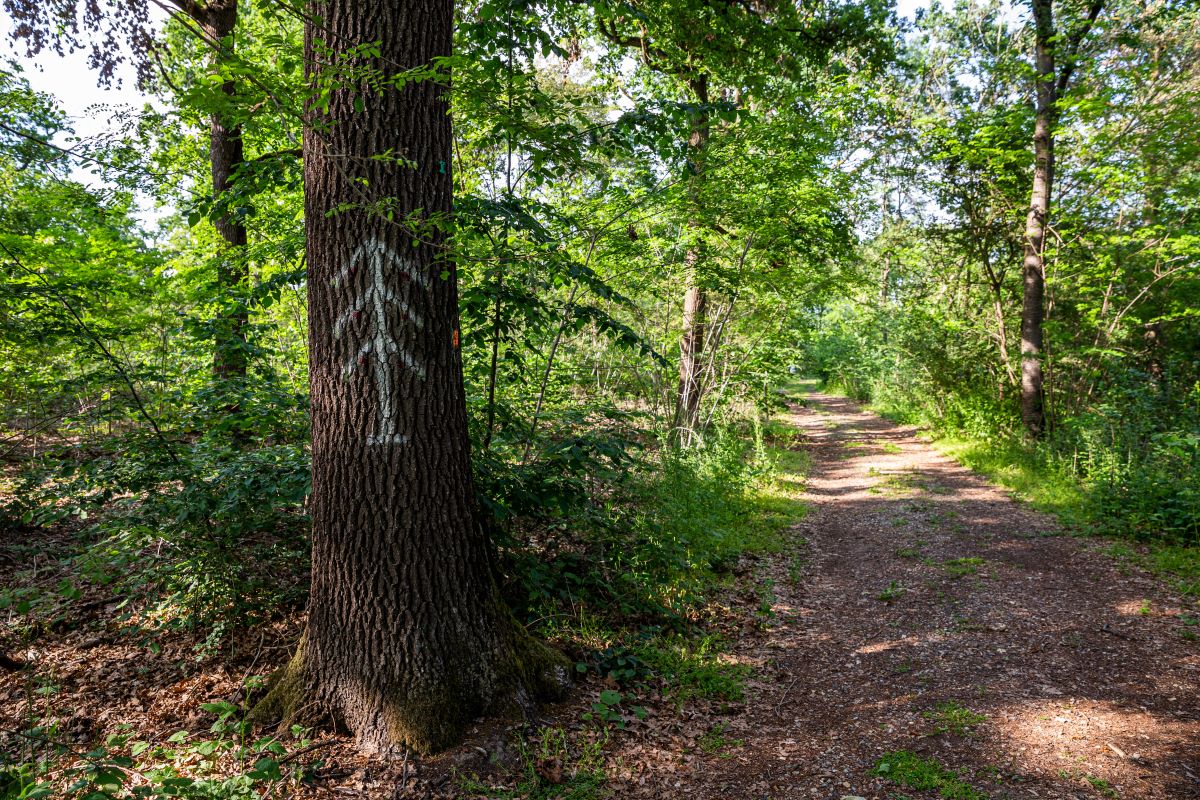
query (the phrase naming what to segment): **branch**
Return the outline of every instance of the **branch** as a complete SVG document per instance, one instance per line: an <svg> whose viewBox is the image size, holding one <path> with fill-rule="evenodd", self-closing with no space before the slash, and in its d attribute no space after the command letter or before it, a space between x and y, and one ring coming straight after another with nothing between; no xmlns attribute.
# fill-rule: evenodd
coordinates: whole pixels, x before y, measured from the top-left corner
<svg viewBox="0 0 1200 800"><path fill-rule="evenodd" d="M40 280L67 310L80 328L109 361L125 383L141 415L148 422L173 463L179 467L180 462L173 448L163 434L156 421L148 412L132 380L122 364L91 329L72 305L43 274L26 266L12 250L0 241L0 247L16 267Z"/></svg>
<svg viewBox="0 0 1200 800"><path fill-rule="evenodd" d="M297 147L276 151L269 152L247 160L243 163L249 164L260 163L272 160L288 158L294 158L302 161L303 155L302 148Z"/></svg>
<svg viewBox="0 0 1200 800"><path fill-rule="evenodd" d="M1088 10L1088 16L1070 36L1064 54L1062 70L1056 85L1056 97L1060 97L1065 92L1077 64L1077 59L1083 40L1091 30L1103 7L1105 0L1092 0Z"/></svg>

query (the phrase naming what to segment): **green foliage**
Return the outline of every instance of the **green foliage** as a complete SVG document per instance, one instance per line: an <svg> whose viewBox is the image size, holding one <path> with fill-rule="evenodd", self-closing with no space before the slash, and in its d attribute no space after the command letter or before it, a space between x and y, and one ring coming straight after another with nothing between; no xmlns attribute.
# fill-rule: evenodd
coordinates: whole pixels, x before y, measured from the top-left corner
<svg viewBox="0 0 1200 800"><path fill-rule="evenodd" d="M375 65L377 43L306 69L302 20L284 5L246 2L218 59L182 16L167 20L144 65L162 102L115 119L108 135L77 142L53 99L33 91L14 66L0 73L0 460L9 461L0 524L56 543L0 597L24 636L67 622L81 597L112 592L124 626L148 637L162 628L189 630L208 652L239 628L303 606L306 580L309 410L303 168L295 149L321 132L304 129L302 109L328 107L346 89L382 92L454 72L446 95L454 124L454 219L445 272L459 290L459 344L481 520L492 537L505 598L531 628L580 646L579 672L611 682L589 713L605 727L627 720L629 696L659 678L672 698L741 699L748 669L721 660L719 643L688 625L719 582L761 553L790 553L789 581L799 581L805 557L794 536L807 457L787 424L761 419L783 404L774 391L798 369L905 422L928 426L959 459L1080 525L1154 545L1130 555L1181 575L1195 595L1200 531L1200 154L1195 135L1197 11L1108 5L1060 102L1044 346L1050 430L1038 443L1024 439L1018 408L1022 233L1031 180L1029 33L999 1L932 6L901 32L887 3L748 4L674 0L580 3L487 0L458 6L452 58L398 73ZM680 308L685 287L704 290L701 418L694 448L669 446L679 388ZM526 761L578 759L576 776L561 784L533 771L522 785L530 796L592 796L603 780L596 752L569 755L566 740L547 733ZM215 118L239 130L246 157L222 190L211 186L208 129ZM879 493L936 491L918 475L884 475ZM772 620L775 586L757 579L759 624ZM224 218L245 226L248 245L230 248L216 226ZM44 13L30 18L75 45L80 35ZM942 565L954 577L976 574L983 562L966 557ZM214 354L246 365L245 375L217 375ZM89 188L74 179L83 164L98 172L106 188ZM109 766L79 774L107 793ZM156 225L143 224L142 199L160 206ZM1069 30L1079 9L1066 3L1058 16ZM878 595L889 603L904 592L895 581ZM230 335L230 320L245 316L244 339ZM894 455L897 446L876 440L863 448ZM922 761L931 782L952 780Z"/></svg>
<svg viewBox="0 0 1200 800"><path fill-rule="evenodd" d="M885 778L907 788L920 791L936 791L938 797L948 800L987 800L986 796L972 787L961 778L957 772L944 768L936 760L924 758L909 751L902 750L890 753L882 757L876 764L871 774Z"/></svg>
<svg viewBox="0 0 1200 800"><path fill-rule="evenodd" d="M986 721L987 717L961 705L956 701L948 701L938 705L935 710L923 712L923 716L935 723L934 734L950 734L958 736L971 735L974 727Z"/></svg>
<svg viewBox="0 0 1200 800"><path fill-rule="evenodd" d="M892 580L877 596L878 600L889 603L900 598L907 592L907 588L899 584L897 580Z"/></svg>
<svg viewBox="0 0 1200 800"><path fill-rule="evenodd" d="M696 741L702 753L711 755L715 754L723 758L728 758L732 757L731 749L740 747L744 744L744 740L730 738L726 736L730 726L727 722L716 722Z"/></svg>
<svg viewBox="0 0 1200 800"><path fill-rule="evenodd" d="M137 740L127 724L85 752L60 742L54 727L33 727L20 733L24 752L12 763L7 753L0 762L0 795L7 800L31 800L50 797L66 800L164 800L171 797L192 800L253 800L269 787L295 785L304 773L302 767L284 762L288 741L300 749L312 743L305 737L306 729L296 726L286 738L273 735L255 738L239 707L226 702L202 704L202 710L215 716L208 738L179 731L161 742Z"/></svg>
<svg viewBox="0 0 1200 800"><path fill-rule="evenodd" d="M170 461L159 444L133 440L126 448L82 461L60 451L51 452L42 469L28 471L20 505L8 512L28 524L52 525L70 514L87 520L93 514L100 520L79 538L75 553L63 559L73 581L105 586L122 597L139 626L152 630L163 627L206 631L205 648L219 647L231 631L270 617L303 601L305 587L298 582L308 558L305 504L309 490L308 458L303 449L290 444L246 450L207 440L175 453L177 461Z"/></svg>
<svg viewBox="0 0 1200 800"><path fill-rule="evenodd" d="M722 644L720 639L712 635L706 635L695 640L679 637L652 640L639 648L642 661L665 680L667 696L680 705L693 698L739 702L744 698L745 682L752 672L750 666L720 659Z"/></svg>
<svg viewBox="0 0 1200 800"><path fill-rule="evenodd" d="M589 655L587 659L576 664L576 672L582 674L593 671L601 677L622 686L637 682L642 682L652 674L652 670L635 650L625 645L612 645Z"/></svg>
<svg viewBox="0 0 1200 800"><path fill-rule="evenodd" d="M588 492L575 493L565 512L550 502L535 516L532 502L521 522L539 531L537 548L509 539L507 554L520 589L509 600L531 618L548 618L582 603L613 620L635 617L676 620L701 598L717 572L746 552L778 550L781 545L776 524L756 518L759 487L772 472L769 462L753 458L747 444L732 430L716 430L704 446L686 451L658 450L627 473L582 461L578 475L587 477ZM571 474L564 466L550 467L545 474L557 481Z"/></svg>
<svg viewBox="0 0 1200 800"><path fill-rule="evenodd" d="M612 689L603 689L599 694L596 699L591 705L589 711L583 713L580 718L587 722L594 721L602 725L612 725L619 729L624 729L626 725L626 709L622 702L628 698L620 692ZM647 715L646 710L639 706L630 706L627 711L638 719L644 719Z"/></svg>
<svg viewBox="0 0 1200 800"><path fill-rule="evenodd" d="M609 796L604 788L607 778L605 773L603 749L608 735L581 741L574 739L562 728L542 728L534 736L521 738L518 748L520 762L518 779L510 786L494 786L475 776L460 780L459 787L463 793L483 796L493 800L590 800Z"/></svg>
<svg viewBox="0 0 1200 800"><path fill-rule="evenodd" d="M984 564L984 559L976 557L965 557L948 560L942 563L943 570L952 578L961 578L970 575L975 575L980 567Z"/></svg>

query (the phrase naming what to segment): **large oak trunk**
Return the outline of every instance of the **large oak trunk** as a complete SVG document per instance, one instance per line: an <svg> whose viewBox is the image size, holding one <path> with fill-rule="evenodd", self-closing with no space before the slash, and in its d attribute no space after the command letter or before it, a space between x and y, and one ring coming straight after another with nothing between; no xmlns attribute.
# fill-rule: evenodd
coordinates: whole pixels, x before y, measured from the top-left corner
<svg viewBox="0 0 1200 800"><path fill-rule="evenodd" d="M294 710L310 705L351 730L365 750L385 753L403 745L425 753L451 744L472 717L509 700L522 700L567 680L558 657L528 637L500 601L488 540L475 514L459 336L455 267L447 252L451 202L451 131L444 78L404 82L401 88L357 92L358 82L330 90L327 109L316 99L309 109L304 148L313 433L313 576L307 631L297 656L264 704L267 710ZM451 52L452 0L339 1L310 4L306 56L317 99L322 85L348 83L344 68L377 70L385 77L428 66ZM379 42L379 56L364 53Z"/></svg>

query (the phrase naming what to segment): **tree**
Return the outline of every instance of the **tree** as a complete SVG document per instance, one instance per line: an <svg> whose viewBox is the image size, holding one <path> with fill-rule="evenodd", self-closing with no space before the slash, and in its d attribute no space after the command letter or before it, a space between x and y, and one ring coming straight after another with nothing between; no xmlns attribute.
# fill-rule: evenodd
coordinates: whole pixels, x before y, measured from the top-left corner
<svg viewBox="0 0 1200 800"><path fill-rule="evenodd" d="M1024 288L1021 321L1021 416L1028 434L1036 438L1044 433L1046 421L1045 417L1042 366L1046 236L1048 231L1054 179L1054 131L1060 116L1059 101L1067 89L1079 58L1081 45L1103 8L1103 0L1091 0L1084 17L1065 37L1060 35L1054 22L1054 0L1032 0L1034 28L1035 117L1033 137L1034 163L1031 197L1024 233L1023 280Z"/></svg>
<svg viewBox="0 0 1200 800"><path fill-rule="evenodd" d="M717 210L705 203L715 122L733 123L751 98L779 100L778 87L767 88L781 73L801 95L837 52L860 48L873 59L887 49L880 31L887 14L877 2L852 4L822 3L802 8L789 3L770 2L743 4L706 0L673 0L662 2L634 1L620 4L594 3L594 27L606 41L637 54L647 70L668 77L682 93L688 121L684 143L688 197L684 256L684 290L677 401L672 426L674 440L685 445L697 441L704 391L704 350L715 338L710 328L709 311L714 269L710 263L708 240L726 232L712 221Z"/></svg>
<svg viewBox="0 0 1200 800"><path fill-rule="evenodd" d="M304 151L313 433L313 577L307 630L297 653L260 708L259 715L315 710L348 727L367 751L387 751L403 745L425 753L451 744L467 722L487 709L555 691L566 679L561 658L528 636L500 599L490 544L475 512L460 348L456 272L447 248L451 208L451 132L443 60L450 56L453 14L451 0L419 0L407 3L362 0L313 4L306 25L306 70L314 91L308 112Z"/></svg>
<svg viewBox="0 0 1200 800"><path fill-rule="evenodd" d="M212 48L212 67L214 74L220 77L220 105L210 116L210 163L213 201L217 209L213 224L225 243L224 251L220 253L217 269L217 284L232 295L232 299L222 298L223 307L218 320L214 350L213 374L218 378L244 378L247 370L246 328L249 320L247 307L243 298L249 279L249 273L243 252L247 242L247 229L237 210L229 200L235 177L245 161L242 127L233 109L236 92L235 80L223 74L234 53L234 37L238 20L238 0L208 0L202 3L191 0L173 0L201 29L204 41Z"/></svg>
<svg viewBox="0 0 1200 800"><path fill-rule="evenodd" d="M222 307L216 327L213 355L213 375L218 378L245 377L247 366L246 330L248 313L244 298L249 276L243 251L247 243L247 229L229 196L239 169L245 163L241 124L235 109L236 86L228 68L234 57L234 35L238 20L238 0L170 0L168 10L211 49L211 71L218 79L220 99L215 103L210 116L210 163L214 225L225 244L216 269ZM97 3L80 4L75 0L49 4L24 0L3 0L3 5L15 21L12 38L25 41L29 57L51 48L60 53L89 48L89 64L97 70L101 86L117 82L117 68L131 60L137 71L139 85L152 85L154 64L161 64L151 30L147 4L135 2L103 6ZM80 35L80 20L87 34Z"/></svg>

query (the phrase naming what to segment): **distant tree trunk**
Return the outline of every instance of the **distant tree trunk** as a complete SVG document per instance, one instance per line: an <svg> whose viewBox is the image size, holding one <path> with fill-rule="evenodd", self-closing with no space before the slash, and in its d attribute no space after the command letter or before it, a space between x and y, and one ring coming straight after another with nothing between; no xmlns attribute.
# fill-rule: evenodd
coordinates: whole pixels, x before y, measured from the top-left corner
<svg viewBox="0 0 1200 800"><path fill-rule="evenodd" d="M1030 206L1026 221L1023 266L1024 292L1021 322L1021 401L1022 419L1028 434L1035 438L1042 436L1046 428L1045 396L1042 364L1045 281L1045 247L1052 201L1054 170L1054 129L1058 121L1058 100L1065 92L1075 69L1082 45L1103 8L1105 0L1090 0L1086 18L1079 21L1069 35L1059 36L1054 19L1053 0L1031 0L1035 29L1035 124L1033 141L1035 160ZM1056 52L1062 56L1056 63Z"/></svg>
<svg viewBox="0 0 1200 800"><path fill-rule="evenodd" d="M696 441L700 424L700 406L703 392L702 359L706 333L706 314L707 298L698 269L703 253L703 238L690 242L685 255L685 278L687 285L684 297L683 324L680 346L679 389L673 437L677 443L687 446ZM693 116L691 133L688 142L689 151L690 193L693 209L688 227L695 232L704 226L699 213L700 192L705 176L705 158L710 132L710 119L707 107L709 96L707 75L701 74L687 82L699 106Z"/></svg>
<svg viewBox="0 0 1200 800"><path fill-rule="evenodd" d="M1024 236L1023 274L1024 290L1021 324L1021 414L1027 433L1033 437L1040 437L1045 431L1044 394L1042 362L1045 271L1045 245L1052 191L1054 162L1053 131L1057 116L1056 74L1053 45L1054 29L1052 0L1032 0L1035 25L1035 69L1036 79L1035 126L1033 139L1035 160L1032 192Z"/></svg>
<svg viewBox="0 0 1200 800"><path fill-rule="evenodd" d="M529 637L500 600L488 538L476 516L462 372L455 267L447 252L451 199L451 132L446 85L425 79L384 91L356 92L357 82L333 89L327 108L309 107L304 150L313 435L313 577L307 631L296 655L256 714L260 717L310 708L349 728L366 751L385 752L404 746L426 753L450 745L474 716L508 701L523 703L566 682L561 658ZM451 53L453 0L333 0L309 4L305 57L310 82L344 80L330 65L377 70L386 76L424 67ZM374 42L382 49L378 58L347 56Z"/></svg>
<svg viewBox="0 0 1200 800"><path fill-rule="evenodd" d="M227 209L215 219L215 227L225 244L219 256L217 271L218 301L227 304L218 321L214 345L213 374L218 378L244 377L247 369L246 332L248 313L244 297L249 278L244 252L248 231L236 214ZM218 110L212 115L210 123L210 160L213 200L220 205L232 187L232 177L245 160L241 125L229 120L228 110ZM220 70L223 62L228 60L237 23L237 0L213 0L203 5L184 4L184 8L200 25L214 50L212 61L214 70ZM221 91L231 102L236 92L234 81L222 82Z"/></svg>
<svg viewBox="0 0 1200 800"><path fill-rule="evenodd" d="M983 267L991 294L993 315L996 327L996 341L998 358L1006 377L998 382L998 400L1003 404L1009 387L1018 385L1019 382L1009 352L1009 340L1003 298L1003 289L1005 270L997 271L991 261L986 242L980 250L979 257Z"/></svg>
<svg viewBox="0 0 1200 800"><path fill-rule="evenodd" d="M1008 352L1009 346L1008 333L1003 301L998 290L993 293L993 311L995 319L997 334L997 348L999 359L1007 377L1007 382L1001 382L999 394L999 399L1003 401L1006 393L1005 388L1017 383L1017 378Z"/></svg>
<svg viewBox="0 0 1200 800"><path fill-rule="evenodd" d="M888 322L886 316L886 312L889 304L892 261L893 254L891 250L884 251L884 268L881 279L880 290L880 311L885 315L881 329L882 343L887 346L889 337Z"/></svg>

